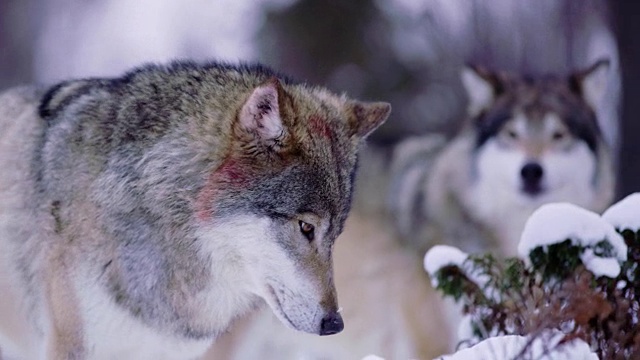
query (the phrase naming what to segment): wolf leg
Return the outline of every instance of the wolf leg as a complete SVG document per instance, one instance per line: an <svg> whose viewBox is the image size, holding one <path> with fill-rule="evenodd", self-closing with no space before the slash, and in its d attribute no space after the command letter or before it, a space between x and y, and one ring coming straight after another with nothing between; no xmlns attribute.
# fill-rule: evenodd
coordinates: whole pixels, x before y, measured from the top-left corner
<svg viewBox="0 0 640 360"><path fill-rule="evenodd" d="M49 259L50 267L50 271L45 275L47 279L47 285L46 302L48 307L49 319L49 330L46 336L46 359L51 360L78 360L86 358L82 328L79 304L76 297L75 290L65 265L62 257L54 257Z"/></svg>

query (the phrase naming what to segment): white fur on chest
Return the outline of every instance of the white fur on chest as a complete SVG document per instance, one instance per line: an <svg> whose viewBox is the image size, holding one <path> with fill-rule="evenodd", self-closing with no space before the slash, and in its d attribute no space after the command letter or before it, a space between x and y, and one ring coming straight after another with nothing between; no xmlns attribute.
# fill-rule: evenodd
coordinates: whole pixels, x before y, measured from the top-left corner
<svg viewBox="0 0 640 360"><path fill-rule="evenodd" d="M159 360L198 359L212 343L214 339L202 340L188 340L165 334L140 322L125 310L120 308L113 303L104 291L97 286L84 287L81 296L81 309L85 324L84 332L86 348L88 359L103 360L120 359Z"/></svg>
<svg viewBox="0 0 640 360"><path fill-rule="evenodd" d="M116 305L103 288L94 282L88 283L81 281L77 285L85 327L84 332L89 359L103 360L112 359L138 359L143 360L170 359L195 359L201 357L215 339L195 340L182 338L149 326L134 318L130 313ZM224 332L233 320L255 307L257 300L254 283L248 276L245 269L247 265L242 258L238 256L238 240L244 237L255 237L264 233L266 225L255 219L245 222L250 224L261 223L258 229L252 231L227 224L203 230L199 235L203 256L211 259L212 280L204 292L193 294L198 319L204 327L213 327L217 333Z"/></svg>

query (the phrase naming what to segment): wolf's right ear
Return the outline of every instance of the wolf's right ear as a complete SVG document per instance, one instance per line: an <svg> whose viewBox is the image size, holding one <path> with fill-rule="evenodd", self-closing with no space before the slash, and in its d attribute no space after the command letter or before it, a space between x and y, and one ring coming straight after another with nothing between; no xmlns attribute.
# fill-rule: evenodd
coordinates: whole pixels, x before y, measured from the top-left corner
<svg viewBox="0 0 640 360"><path fill-rule="evenodd" d="M73 100L87 92L88 90L93 84L98 82L97 80L87 79L81 80L74 80L63 82L54 86L47 91L44 95L38 109L39 115L44 119L55 116L57 113Z"/></svg>
<svg viewBox="0 0 640 360"><path fill-rule="evenodd" d="M239 135L244 139L255 141L263 145L272 146L278 145L284 137L285 131L280 113L280 97L284 90L278 79L274 77L263 84L255 88L243 105L239 113L237 130Z"/></svg>
<svg viewBox="0 0 640 360"><path fill-rule="evenodd" d="M600 103L605 94L608 85L609 73L611 67L609 59L601 59L585 70L578 72L570 76L570 82L577 93L582 96L585 101L593 110L597 110L600 106Z"/></svg>
<svg viewBox="0 0 640 360"><path fill-rule="evenodd" d="M350 130L350 136L356 136L362 139L366 138L369 135L377 128L385 122L391 111L391 104L384 102L365 102L355 101L350 104L351 114L349 122Z"/></svg>
<svg viewBox="0 0 640 360"><path fill-rule="evenodd" d="M496 76L484 68L472 65L465 65L461 72L461 79L468 96L468 114L473 117L477 115L482 111L488 108L493 102L500 91L499 82Z"/></svg>

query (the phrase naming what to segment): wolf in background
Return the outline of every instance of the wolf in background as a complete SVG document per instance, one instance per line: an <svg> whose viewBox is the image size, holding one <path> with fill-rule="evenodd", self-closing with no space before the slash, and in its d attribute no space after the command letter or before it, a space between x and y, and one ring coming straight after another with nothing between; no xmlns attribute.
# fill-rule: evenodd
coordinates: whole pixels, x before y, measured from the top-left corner
<svg viewBox="0 0 640 360"><path fill-rule="evenodd" d="M551 202L570 202L594 211L603 211L613 199L615 184L613 160L609 145L604 141L596 115L606 88L608 61L602 60L563 79L556 76L530 77L492 71L479 67L466 67L460 75L469 98L468 120L458 135L448 144L433 136L409 139L397 147L394 156L389 201L399 234L422 252L435 243L452 244L470 252L493 250L504 256L514 256L525 221L538 206Z"/></svg>
<svg viewBox="0 0 640 360"><path fill-rule="evenodd" d="M515 256L518 242L526 220L540 205L550 202L570 202L597 212L603 211L613 199L615 187L614 158L609 144L604 141L600 123L608 124L597 116L607 88L609 61L602 60L566 77L552 76L527 77L511 73L490 71L481 67L466 66L461 73L461 80L469 98L467 119L461 131L448 143L443 136L431 135L407 139L396 147L392 156L388 203L396 233L408 247L421 254L435 244L454 245L470 253L491 251L500 256ZM462 311L450 300L439 299L435 292L430 302L445 324L441 329L440 339L452 350L461 339L457 330Z"/></svg>
<svg viewBox="0 0 640 360"><path fill-rule="evenodd" d="M357 152L363 139L386 119L391 107L385 103L364 103L337 96L324 89L296 83L264 67L177 62L167 66L146 66L118 78L68 81L47 90L31 87L9 90L0 96L0 271L0 310L0 346L3 356L13 359L98 359L102 358L181 359L198 357L235 320L264 300L282 322L293 329L321 335L338 334L343 328L333 280L332 248L349 212Z"/></svg>

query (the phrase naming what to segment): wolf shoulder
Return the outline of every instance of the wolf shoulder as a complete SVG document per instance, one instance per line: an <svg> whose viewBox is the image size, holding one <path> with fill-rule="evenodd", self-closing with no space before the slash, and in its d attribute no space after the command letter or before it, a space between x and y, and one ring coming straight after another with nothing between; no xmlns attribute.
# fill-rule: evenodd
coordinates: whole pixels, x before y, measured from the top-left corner
<svg viewBox="0 0 640 360"><path fill-rule="evenodd" d="M7 89L0 92L0 137L5 137L10 126L15 125L19 125L19 120L25 118L25 116L33 118L37 117L37 113L41 98L44 93L44 89L38 86L30 85L21 86Z"/></svg>
<svg viewBox="0 0 640 360"><path fill-rule="evenodd" d="M8 186L15 180L15 172L26 171L26 166L30 162L28 153L32 152L34 147L42 133L43 123L38 114L38 108L44 89L37 86L23 86L9 89L0 93L0 168L5 170L10 168L13 172L3 171L0 182L9 181Z"/></svg>

